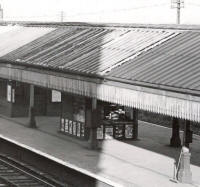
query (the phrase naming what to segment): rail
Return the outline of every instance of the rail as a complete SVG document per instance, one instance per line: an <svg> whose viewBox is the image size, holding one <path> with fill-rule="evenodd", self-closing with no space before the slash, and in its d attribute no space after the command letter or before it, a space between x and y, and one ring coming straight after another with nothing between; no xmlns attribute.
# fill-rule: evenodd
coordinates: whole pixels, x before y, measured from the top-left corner
<svg viewBox="0 0 200 187"><path fill-rule="evenodd" d="M22 165L19 163L12 160L5 156L1 155L0 156L0 181L5 184L5 186L21 187L24 186L32 186L43 187L41 186L50 187L54 187L63 186L58 184L52 184L56 182L55 181L49 182L50 179L46 179L48 178L41 175L40 175L34 171L24 165Z"/></svg>

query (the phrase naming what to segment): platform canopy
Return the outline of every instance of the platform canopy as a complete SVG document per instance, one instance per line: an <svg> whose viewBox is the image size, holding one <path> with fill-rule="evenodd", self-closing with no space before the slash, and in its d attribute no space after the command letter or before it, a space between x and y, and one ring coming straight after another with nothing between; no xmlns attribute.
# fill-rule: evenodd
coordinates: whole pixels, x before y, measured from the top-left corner
<svg viewBox="0 0 200 187"><path fill-rule="evenodd" d="M199 74L200 64L199 60L200 38L199 27L183 27L140 25L103 25L80 23L67 23L63 24L55 23L16 23L8 24L4 23L0 28L0 38L2 42L0 44L0 77L63 91L81 95L127 106L189 120L200 122L200 78Z"/></svg>

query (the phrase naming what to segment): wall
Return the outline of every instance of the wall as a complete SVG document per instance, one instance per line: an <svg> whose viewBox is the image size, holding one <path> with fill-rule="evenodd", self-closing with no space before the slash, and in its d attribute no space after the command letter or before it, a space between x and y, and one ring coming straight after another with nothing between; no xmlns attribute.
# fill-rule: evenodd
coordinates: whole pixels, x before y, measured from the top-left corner
<svg viewBox="0 0 200 187"><path fill-rule="evenodd" d="M62 116L68 118L68 119L73 120L73 95L67 94L62 94Z"/></svg>
<svg viewBox="0 0 200 187"><path fill-rule="evenodd" d="M12 117L19 117L28 116L29 106L29 85L24 83L14 82L13 83L13 87L15 90L15 101L12 105Z"/></svg>
<svg viewBox="0 0 200 187"><path fill-rule="evenodd" d="M0 114L10 117L27 117L29 112L29 99L30 95L29 90L29 84L17 82L15 81L9 82L8 80L0 79ZM44 88L39 87L35 87L35 111L36 115L58 116L60 116L61 112L61 103L55 102L51 102L51 90ZM12 103L7 101L7 85L8 83L12 84L12 87L15 91L15 96L14 100L16 100Z"/></svg>
<svg viewBox="0 0 200 187"><path fill-rule="evenodd" d="M61 114L61 107L62 103L60 102L51 102L52 95L52 91L51 90L47 90L47 101L46 105L47 103L46 114L48 116L60 116Z"/></svg>

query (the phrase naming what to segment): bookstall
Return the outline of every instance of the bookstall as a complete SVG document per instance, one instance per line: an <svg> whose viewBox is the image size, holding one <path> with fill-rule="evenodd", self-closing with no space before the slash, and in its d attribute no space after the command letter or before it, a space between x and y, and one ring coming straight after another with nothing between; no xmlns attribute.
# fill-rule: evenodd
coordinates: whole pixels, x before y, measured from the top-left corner
<svg viewBox="0 0 200 187"><path fill-rule="evenodd" d="M100 102L98 105L98 120L97 118L99 124L97 130L97 139L101 140L106 139L111 139L113 138L123 140L128 139L132 139L133 137L134 126L131 114L132 109L118 105ZM60 120L60 132L80 138L85 139L87 135L87 127L86 127L89 122L90 118L91 117L87 117L87 109L86 98L82 96L76 96L63 94L62 99L62 114Z"/></svg>
<svg viewBox="0 0 200 187"><path fill-rule="evenodd" d="M122 140L127 139L132 139L133 137L133 129L134 131L133 124L133 120L131 120L131 117L130 110L127 110L128 108L112 104L108 104L104 106L104 118L102 122L102 123L97 130L97 139L101 140L104 139L111 139L113 138Z"/></svg>
<svg viewBox="0 0 200 187"><path fill-rule="evenodd" d="M75 96L65 95L63 101L62 114L60 120L60 132L64 133L81 138L84 138L85 136L85 98L80 96Z"/></svg>

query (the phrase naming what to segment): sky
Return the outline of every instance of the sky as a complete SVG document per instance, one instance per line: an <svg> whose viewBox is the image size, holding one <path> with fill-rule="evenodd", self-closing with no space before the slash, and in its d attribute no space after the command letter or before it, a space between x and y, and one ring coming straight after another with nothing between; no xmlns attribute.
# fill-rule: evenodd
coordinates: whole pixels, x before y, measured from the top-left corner
<svg viewBox="0 0 200 187"><path fill-rule="evenodd" d="M4 20L21 21L61 21L61 13L63 10L63 21L94 22L119 23L137 23L164 24L176 24L176 9L171 8L171 0L0 0L1 5L4 10ZM200 24L200 0L184 0L184 8L181 9L181 24Z"/></svg>

